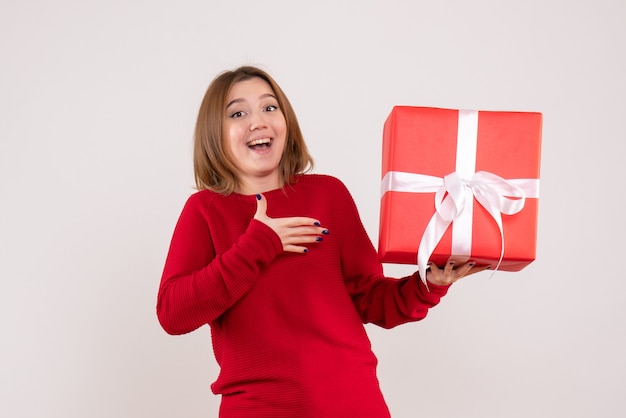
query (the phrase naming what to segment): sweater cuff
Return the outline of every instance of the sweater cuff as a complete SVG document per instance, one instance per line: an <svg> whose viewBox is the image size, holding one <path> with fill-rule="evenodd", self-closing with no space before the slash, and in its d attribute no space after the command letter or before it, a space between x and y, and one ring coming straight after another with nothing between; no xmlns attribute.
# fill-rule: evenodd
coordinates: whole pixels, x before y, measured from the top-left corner
<svg viewBox="0 0 626 418"><path fill-rule="evenodd" d="M428 293L431 293L440 297L447 295L448 290L451 286L451 284L447 285L438 285L431 282L427 281L428 285L428 289L426 289L426 286L419 276L419 273L416 272L414 276L418 283L418 286L422 288L422 290Z"/></svg>
<svg viewBox="0 0 626 418"><path fill-rule="evenodd" d="M247 229L245 236L251 237L242 245L248 250L257 255L264 262L269 264L276 256L283 252L283 247L280 238L275 231L261 221L254 219L252 219Z"/></svg>
<svg viewBox="0 0 626 418"><path fill-rule="evenodd" d="M434 284L429 281L428 282L428 288L429 288L431 292L440 294L442 296L446 294L448 290L451 286L451 284L447 285L440 285ZM424 284L420 280L420 283Z"/></svg>

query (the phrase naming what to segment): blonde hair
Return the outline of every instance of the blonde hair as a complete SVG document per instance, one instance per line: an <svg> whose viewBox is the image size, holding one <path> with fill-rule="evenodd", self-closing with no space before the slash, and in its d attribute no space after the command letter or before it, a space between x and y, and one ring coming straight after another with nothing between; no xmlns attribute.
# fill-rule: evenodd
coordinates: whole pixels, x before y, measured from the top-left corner
<svg viewBox="0 0 626 418"><path fill-rule="evenodd" d="M297 180L297 176L313 169L313 160L309 153L305 142L295 113L287 97L273 78L266 72L256 67L250 66L243 66L234 70L221 73L210 84L205 94L200 107L197 119L194 137L194 173L197 190L208 189L226 195L233 193L239 184L235 167L224 148L224 137L223 126L228 95L233 85L239 82L255 78L259 78L267 82L273 91L286 121L287 134L285 146L279 167L284 185L292 184Z"/></svg>

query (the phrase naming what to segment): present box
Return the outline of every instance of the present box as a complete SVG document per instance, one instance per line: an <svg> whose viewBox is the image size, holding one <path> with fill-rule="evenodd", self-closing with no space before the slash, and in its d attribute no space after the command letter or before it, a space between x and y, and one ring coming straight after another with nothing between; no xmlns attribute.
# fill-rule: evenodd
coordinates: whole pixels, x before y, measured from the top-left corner
<svg viewBox="0 0 626 418"><path fill-rule="evenodd" d="M500 270L517 272L535 260L537 227L542 117L542 113L532 112L481 111L405 106L395 106L384 123L379 245L378 249L380 261L384 263L417 264L423 279L429 261L441 266L450 258L462 263L472 258L479 265L489 265Z"/></svg>

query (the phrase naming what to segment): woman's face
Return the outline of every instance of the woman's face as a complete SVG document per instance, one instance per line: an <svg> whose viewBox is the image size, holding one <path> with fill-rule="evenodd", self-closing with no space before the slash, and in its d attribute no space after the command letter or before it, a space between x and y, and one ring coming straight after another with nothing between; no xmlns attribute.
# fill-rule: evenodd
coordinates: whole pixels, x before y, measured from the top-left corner
<svg viewBox="0 0 626 418"><path fill-rule="evenodd" d="M236 175L240 181L242 190L236 191L246 194L258 193L282 187L282 180L279 170L279 165L286 142L286 122L277 100L269 84L260 78L252 78L233 85L228 95L224 122L225 142L225 150L237 169Z"/></svg>

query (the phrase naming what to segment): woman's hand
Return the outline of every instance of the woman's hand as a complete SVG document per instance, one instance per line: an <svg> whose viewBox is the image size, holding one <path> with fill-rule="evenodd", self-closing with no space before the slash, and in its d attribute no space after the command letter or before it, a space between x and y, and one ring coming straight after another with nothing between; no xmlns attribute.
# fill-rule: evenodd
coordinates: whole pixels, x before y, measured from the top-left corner
<svg viewBox="0 0 626 418"><path fill-rule="evenodd" d="M467 262L460 265L455 268L455 264L453 260L449 260L443 268L440 268L432 263L428 266L430 267L426 274L426 278L428 282L436 285L447 286L459 280L464 277L490 268L489 264L485 266L476 267L474 261Z"/></svg>
<svg viewBox="0 0 626 418"><path fill-rule="evenodd" d="M290 252L304 253L309 252L306 244L315 243L323 240L322 235L328 235L328 230L320 226L320 222L316 219L307 217L269 218L266 213L267 209L267 200L261 194L257 194L257 210L253 218L267 225L276 232L280 238L283 245L283 251Z"/></svg>

